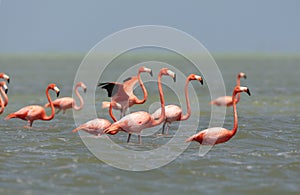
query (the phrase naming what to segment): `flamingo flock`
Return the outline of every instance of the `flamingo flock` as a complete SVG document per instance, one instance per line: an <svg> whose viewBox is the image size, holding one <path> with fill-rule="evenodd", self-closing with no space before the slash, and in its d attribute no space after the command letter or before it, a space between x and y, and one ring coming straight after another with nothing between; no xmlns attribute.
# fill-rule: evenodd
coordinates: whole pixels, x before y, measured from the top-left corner
<svg viewBox="0 0 300 195"><path fill-rule="evenodd" d="M167 76L172 78L176 83L176 74L171 70L167 68L161 68L157 77L157 85L159 93L160 103L160 108L153 113L142 111L133 112L126 115L128 108L136 104L142 104L147 101L148 95L146 88L141 78L141 73L147 73L153 76L152 69L143 66L138 69L137 75L124 80L123 83L113 82L101 82L97 85L106 91L111 101L102 101L102 108L108 108L108 112L113 122L111 122L107 119L103 118L99 118L93 119L79 126L72 130L73 134L81 130L93 135L100 136L104 134L114 135L121 131L128 134L127 142L130 142L131 134L137 134L139 143L142 144L141 132L149 128L162 125L162 134L168 134L171 122L188 120L192 111L189 98L188 87L189 83L194 80L199 82L203 86L203 78L196 74L191 74L186 78L184 90L186 103L187 113L183 114L182 108L174 104L165 105L164 95L161 81L163 76ZM80 87L86 93L87 87L83 82L78 82L74 89L76 97L80 100L78 105L73 97L63 97L52 100L49 93L53 90L59 97L60 89L53 83L48 85L45 92L48 102L44 106L34 105L25 106L17 111L7 115L4 120L9 120L13 118L18 118L28 122L27 128L31 128L35 120L41 120L48 121L53 119L55 115L63 110L63 114L69 109L73 109L77 111L81 110L84 106L84 100L78 91ZM249 88L240 85L240 78L247 78L245 73L241 72L237 76L236 81L236 85L233 90L232 96L223 96L211 101L210 105L220 106L233 107L234 123L233 128L229 130L222 127L215 127L203 130L186 139L186 142L194 141L204 145L215 145L229 141L237 132L238 128L238 122L237 105L240 100L240 94L244 92L251 96ZM0 79L4 79L0 83L0 113L2 115L8 103L8 98L7 94L10 77L4 73L0 73ZM134 87L138 82L143 92L143 98L139 99L134 93ZM113 113L113 109L120 111L120 117L118 120ZM45 108L51 107L51 114L47 116ZM55 113L55 108L58 111Z"/></svg>

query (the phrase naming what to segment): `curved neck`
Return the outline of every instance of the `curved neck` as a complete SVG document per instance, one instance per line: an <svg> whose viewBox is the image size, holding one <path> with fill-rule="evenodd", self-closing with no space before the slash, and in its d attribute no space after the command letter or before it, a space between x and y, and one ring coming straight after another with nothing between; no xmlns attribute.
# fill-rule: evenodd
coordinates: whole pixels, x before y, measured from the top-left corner
<svg viewBox="0 0 300 195"><path fill-rule="evenodd" d="M109 113L110 116L115 123L117 120L113 114L112 108L113 106L113 102L110 102Z"/></svg>
<svg viewBox="0 0 300 195"><path fill-rule="evenodd" d="M188 78L186 79L185 88L185 95L187 107L187 113L185 115L181 115L181 120L186 120L190 117L191 113L190 103L188 95L188 86L190 79Z"/></svg>
<svg viewBox="0 0 300 195"><path fill-rule="evenodd" d="M49 120L53 119L54 115L55 115L55 111L53 103L49 94L49 92L50 88L48 86L46 90L46 95L51 108L51 112L50 116L45 115L43 116L43 120Z"/></svg>
<svg viewBox="0 0 300 195"><path fill-rule="evenodd" d="M139 71L138 74L138 80L142 89L144 95L143 99L139 100L141 99L136 98L135 103L137 104L141 104L145 103L146 99L147 99L148 95L147 91L141 79L140 75L141 71Z"/></svg>
<svg viewBox="0 0 300 195"><path fill-rule="evenodd" d="M2 114L4 110L4 106L5 108L4 103L1 95L0 98L0 114Z"/></svg>
<svg viewBox="0 0 300 195"><path fill-rule="evenodd" d="M75 93L78 98L79 98L80 103L79 107L76 103L76 101L74 101L73 109L74 108L76 110L81 110L83 108L84 104L83 98L81 96L78 91L78 86L79 88L78 84L75 88Z"/></svg>
<svg viewBox="0 0 300 195"><path fill-rule="evenodd" d="M154 126L161 124L165 119L165 108L164 95L163 93L161 81L162 73L160 72L158 76L158 88L160 97L161 105L161 114L159 118L155 120L154 121L152 124Z"/></svg>
<svg viewBox="0 0 300 195"><path fill-rule="evenodd" d="M4 103L4 107L7 106L8 102L8 96L7 95L2 88L1 86L0 89L1 94L4 98L4 101L3 98L1 98L3 103Z"/></svg>
<svg viewBox="0 0 300 195"><path fill-rule="evenodd" d="M239 76L237 76L236 85L239 86L240 86L240 81L241 77ZM241 94L239 93L238 93L237 98L235 101L236 101L237 104L240 100L240 98Z"/></svg>
<svg viewBox="0 0 300 195"><path fill-rule="evenodd" d="M234 121L234 125L232 130L230 131L231 137L234 136L237 131L238 127L238 118L236 106L236 92L234 91L232 95L233 107Z"/></svg>

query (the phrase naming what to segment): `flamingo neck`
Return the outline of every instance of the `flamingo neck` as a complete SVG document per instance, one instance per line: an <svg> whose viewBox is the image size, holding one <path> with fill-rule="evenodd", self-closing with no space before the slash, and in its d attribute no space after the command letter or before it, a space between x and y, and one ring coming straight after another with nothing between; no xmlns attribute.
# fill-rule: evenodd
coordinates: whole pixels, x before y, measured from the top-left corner
<svg viewBox="0 0 300 195"><path fill-rule="evenodd" d="M140 70L138 73L138 80L141 87L144 95L143 99L139 100L141 99L136 98L135 103L137 104L141 104L145 103L146 99L147 101L148 94L146 89L141 79L140 73L142 72Z"/></svg>
<svg viewBox="0 0 300 195"><path fill-rule="evenodd" d="M231 137L235 135L237 131L238 127L238 117L237 113L236 104L237 103L236 100L236 94L238 94L234 91L232 95L233 108L234 120L234 126L232 130L230 132Z"/></svg>
<svg viewBox="0 0 300 195"><path fill-rule="evenodd" d="M7 106L8 102L8 96L7 95L2 88L1 86L0 90L1 94L4 98L4 102L3 101L3 98L2 101L4 103L4 105L4 107Z"/></svg>
<svg viewBox="0 0 300 195"><path fill-rule="evenodd" d="M113 106L113 102L110 102L109 113L110 116L115 123L117 120L114 115L112 110Z"/></svg>
<svg viewBox="0 0 300 195"><path fill-rule="evenodd" d="M237 76L236 85L239 86L240 86L240 81L241 77L239 76ZM241 94L239 93L238 93L237 98L235 101L236 101L237 104L240 100L240 98Z"/></svg>
<svg viewBox="0 0 300 195"><path fill-rule="evenodd" d="M0 97L0 114L2 114L4 110L5 106L4 105L4 103L1 95Z"/></svg>
<svg viewBox="0 0 300 195"><path fill-rule="evenodd" d="M161 124L165 119L165 108L164 95L163 93L161 81L162 73L160 72L158 76L158 87L159 93L161 104L161 114L159 118L155 120L154 121L152 125L155 126Z"/></svg>
<svg viewBox="0 0 300 195"><path fill-rule="evenodd" d="M84 104L84 103L83 99L78 91L78 89L79 85L78 84L75 88L75 93L78 98L79 98L80 103L79 107L76 103L76 101L74 101L73 109L74 108L76 110L81 110L83 108Z"/></svg>
<svg viewBox="0 0 300 195"><path fill-rule="evenodd" d="M187 107L187 113L185 115L181 115L181 119L179 120L186 120L190 117L191 113L190 103L188 95L188 85L190 81L190 78L188 78L186 79L185 88L185 95Z"/></svg>
<svg viewBox="0 0 300 195"><path fill-rule="evenodd" d="M42 119L43 120L49 120L53 119L53 118L55 114L55 109L53 103L49 94L50 87L48 86L46 90L46 96L50 105L51 109L51 114L48 116L45 114Z"/></svg>

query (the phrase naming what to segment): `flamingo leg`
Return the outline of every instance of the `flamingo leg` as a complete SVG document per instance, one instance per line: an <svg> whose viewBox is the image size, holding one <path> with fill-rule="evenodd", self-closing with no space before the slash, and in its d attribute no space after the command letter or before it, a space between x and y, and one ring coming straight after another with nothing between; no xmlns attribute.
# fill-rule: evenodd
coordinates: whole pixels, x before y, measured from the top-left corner
<svg viewBox="0 0 300 195"><path fill-rule="evenodd" d="M163 123L162 132L162 136L164 133L165 127L167 122L166 121Z"/></svg>
<svg viewBox="0 0 300 195"><path fill-rule="evenodd" d="M127 143L129 143L131 135L129 132L128 136Z"/></svg>
<svg viewBox="0 0 300 195"><path fill-rule="evenodd" d="M169 127L170 129L170 124L168 123L167 122L166 135L168 135Z"/></svg>
<svg viewBox="0 0 300 195"><path fill-rule="evenodd" d="M58 109L55 114L58 114L61 110L62 109Z"/></svg>
<svg viewBox="0 0 300 195"><path fill-rule="evenodd" d="M139 144L143 144L142 143L141 135L138 135Z"/></svg>

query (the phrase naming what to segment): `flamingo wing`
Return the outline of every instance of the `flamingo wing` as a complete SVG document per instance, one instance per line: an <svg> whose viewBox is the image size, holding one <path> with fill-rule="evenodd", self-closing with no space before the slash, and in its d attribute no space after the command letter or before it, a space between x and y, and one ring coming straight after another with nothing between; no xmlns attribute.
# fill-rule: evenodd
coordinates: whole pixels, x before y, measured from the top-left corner
<svg viewBox="0 0 300 195"><path fill-rule="evenodd" d="M130 96L134 95L133 94L133 90L135 85L138 81L138 77L137 76L133 76L131 77L130 77L126 79L123 81L124 91Z"/></svg>
<svg viewBox="0 0 300 195"><path fill-rule="evenodd" d="M119 94L119 90L122 89L123 89L123 84L114 82L107 82L105 83L99 83L98 86L100 86L102 89L106 89L108 93L108 97L112 97L116 95L118 92Z"/></svg>
<svg viewBox="0 0 300 195"><path fill-rule="evenodd" d="M179 120L182 113L182 109L179 106L175 105L169 105L165 106L166 121L170 122L174 121ZM161 108L157 109L152 115L152 116L154 119L158 119L160 117L161 113Z"/></svg>

